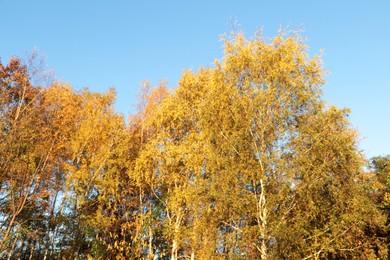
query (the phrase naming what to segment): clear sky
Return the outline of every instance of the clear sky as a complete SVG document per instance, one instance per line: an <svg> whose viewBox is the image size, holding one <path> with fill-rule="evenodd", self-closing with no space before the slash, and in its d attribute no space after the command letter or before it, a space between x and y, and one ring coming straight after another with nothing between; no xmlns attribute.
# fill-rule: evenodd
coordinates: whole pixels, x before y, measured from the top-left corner
<svg viewBox="0 0 390 260"><path fill-rule="evenodd" d="M212 66L214 59L222 57L223 48L219 36L231 30L231 21L237 20L240 29L249 37L262 26L265 37L273 37L279 28L288 26L292 29L303 28L303 35L307 40L312 55L324 50L324 67L332 73L326 77L327 83L324 88L324 98L331 104L352 109L351 122L361 135L360 147L368 157L390 154L390 1L384 0L294 1L237 1L222 0L174 1L57 0L0 0L0 22L1 26L0 53L2 63L7 63L12 54L23 57L26 52L36 48L46 55L46 63L56 70L57 78L68 82L76 88L88 87L92 90L104 92L112 85L118 90L116 109L125 114L133 110L131 105L136 103L136 96L140 82L147 79L156 84L161 80L167 80L170 87L175 87L184 69L196 69L201 66Z"/></svg>

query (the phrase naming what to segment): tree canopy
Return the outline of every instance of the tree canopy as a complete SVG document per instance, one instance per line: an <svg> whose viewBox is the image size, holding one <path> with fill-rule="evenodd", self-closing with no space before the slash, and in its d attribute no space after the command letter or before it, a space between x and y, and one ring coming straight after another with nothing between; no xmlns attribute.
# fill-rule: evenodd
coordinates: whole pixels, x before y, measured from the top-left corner
<svg viewBox="0 0 390 260"><path fill-rule="evenodd" d="M240 32L224 39L225 55L212 66L184 72L176 88L169 90L165 83L155 86L146 81L140 92L137 111L126 119L113 108L116 93L113 89L103 94L73 89L70 85L57 82L44 86L34 85L26 66L18 58L12 58L7 65L0 65L0 120L0 257L30 259L344 259L387 259L389 252L389 157L373 158L370 166L357 147L358 134L348 120L349 110L328 105L322 98L321 90L326 81L320 56L309 57L306 45L299 35L281 32L269 41L259 34L248 40Z"/></svg>

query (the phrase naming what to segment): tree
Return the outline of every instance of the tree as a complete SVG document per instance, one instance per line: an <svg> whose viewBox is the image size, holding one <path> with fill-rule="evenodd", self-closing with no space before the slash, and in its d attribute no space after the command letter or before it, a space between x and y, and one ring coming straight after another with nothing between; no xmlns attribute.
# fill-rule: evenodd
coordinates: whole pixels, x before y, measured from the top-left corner
<svg viewBox="0 0 390 260"><path fill-rule="evenodd" d="M373 172L374 172L379 183L378 192L376 193L377 201L377 202L385 212L388 216L390 212L390 156L379 156L371 159L371 165Z"/></svg>
<svg viewBox="0 0 390 260"><path fill-rule="evenodd" d="M1 129L0 161L1 191L1 217L2 221L0 237L1 237L0 250L15 246L17 240L28 237L28 247L34 247L35 241L42 227L38 224L44 213L48 211L46 186L54 179L48 170L51 166L52 151L54 144L54 139L45 137L51 127L44 118L41 103L41 97L44 90L38 87L34 88L30 83L26 67L16 58L12 58L7 66L0 65L0 75L1 93L0 97Z"/></svg>
<svg viewBox="0 0 390 260"><path fill-rule="evenodd" d="M389 230L390 222L390 155L386 156L378 156L371 159L371 175L369 179L369 193L373 201L378 208L383 212L386 217L386 228L377 229L373 229L372 232L376 236L384 238L387 243L388 257L390 257L390 228Z"/></svg>
<svg viewBox="0 0 390 260"><path fill-rule="evenodd" d="M370 202L362 186L357 181L363 173L364 161L357 148L355 131L349 126L346 110L326 106L322 100L320 88L324 83L320 57L308 58L305 45L299 36L280 34L269 43L259 35L249 42L240 34L225 42L225 57L211 69L201 69L196 73L186 72L174 93L163 100L148 122L155 133L140 153L138 170L148 185L155 188L154 192L161 203L152 203L151 207L161 212L159 218L164 224L168 247L155 250L174 259L181 257L202 258L222 257L279 258L329 258L372 257L383 253L383 241L368 238L365 232L367 226L381 225L383 218L371 203L362 208L360 201Z"/></svg>
<svg viewBox="0 0 390 260"><path fill-rule="evenodd" d="M28 68L14 57L7 66L0 65L0 119L0 257L31 259L180 259L385 259L388 254L389 178L388 157L377 157L372 160L371 171L367 172L366 161L357 148L357 134L348 121L349 110L327 105L321 98L321 87L325 84L321 59L317 56L309 58L305 43L298 34L281 32L269 41L259 34L249 41L240 33L226 37L224 58L216 61L213 67L184 72L176 89L168 89L165 83L155 86L145 81L141 89L137 111L127 120L113 108L116 93L113 89L101 94L84 89L77 91L67 84L55 82L43 87L32 83Z"/></svg>

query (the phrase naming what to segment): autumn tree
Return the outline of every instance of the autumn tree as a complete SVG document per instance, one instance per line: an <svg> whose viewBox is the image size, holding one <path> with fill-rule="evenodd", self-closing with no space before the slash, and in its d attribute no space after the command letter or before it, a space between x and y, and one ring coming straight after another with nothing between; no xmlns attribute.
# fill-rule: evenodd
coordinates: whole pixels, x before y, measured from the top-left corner
<svg viewBox="0 0 390 260"><path fill-rule="evenodd" d="M203 258L224 257L228 258L245 257L266 259L289 258L348 258L352 257L371 258L384 252L383 241L368 238L364 230L369 226L380 226L383 222L380 212L370 204L367 195L357 181L363 173L364 161L357 148L356 133L348 123L347 111L326 105L321 98L321 87L324 83L321 59L317 56L309 60L306 47L300 37L281 33L269 42L259 35L249 42L240 33L225 41L225 56L221 61L217 61L214 68L184 73L177 89L159 105L158 109L148 121L155 134L148 142L138 158L138 169L145 182L153 188L159 203L150 205L160 212L158 217L163 223L168 248L156 247L160 257L169 255L172 260L180 257ZM361 207L363 200L368 206Z"/></svg>
<svg viewBox="0 0 390 260"><path fill-rule="evenodd" d="M378 156L371 159L370 163L371 169L371 173L368 184L369 188L368 192L371 198L377 207L383 212L386 217L386 227L379 229L371 229L372 236L382 237L387 243L388 257L390 257L390 193L390 155L386 156Z"/></svg>
<svg viewBox="0 0 390 260"><path fill-rule="evenodd" d="M379 156L371 159L371 166L374 173L379 183L375 197L376 195L377 202L385 212L388 216L390 213L390 156Z"/></svg>
<svg viewBox="0 0 390 260"><path fill-rule="evenodd" d="M116 218L111 211L120 200L114 197L121 190L117 187L121 176L125 175L124 167L127 151L125 133L125 125L123 117L113 111L112 106L115 96L114 90L104 94L92 93L87 90L76 91L66 84L55 83L45 88L32 85L27 66L23 65L19 59L12 58L7 66L1 66L1 163L1 241L2 257L13 257L50 259L63 257L72 258L87 254L95 244L89 238L95 235L104 222L105 227Z"/></svg>
<svg viewBox="0 0 390 260"><path fill-rule="evenodd" d="M1 160L0 164L1 184L1 217L2 221L1 230L1 240L0 249L5 251L5 248L11 249L15 247L17 241L26 241L28 247L33 248L43 228L40 223L45 213L49 211L47 197L48 192L46 186L53 181L54 177L49 171L55 139L45 137L51 130L51 126L47 122L41 106L43 89L39 87L33 87L29 80L29 75L25 66L16 58L12 58L7 66L0 65L1 103L1 142L0 153Z"/></svg>
<svg viewBox="0 0 390 260"><path fill-rule="evenodd" d="M28 69L19 59L13 57L7 66L0 65L1 101L1 143L0 148L1 160L0 164L1 180L1 231L0 235L1 239L0 247L2 252L1 256L29 258L36 257L47 257L49 247L54 248L48 237L54 237L49 226L53 226L53 214L63 179L58 172L60 163L59 158L64 158L60 131L54 123L53 118L58 108L47 106L46 88L38 86L33 86L30 80L32 76Z"/></svg>
<svg viewBox="0 0 390 260"><path fill-rule="evenodd" d="M325 82L320 56L309 57L307 47L299 34L280 32L276 37L266 40L260 33L249 40L239 33L224 37L224 56L211 67L184 72L176 89L169 89L164 82L156 86L146 82L142 85L137 110L127 120L114 109L115 90L111 89L105 93L95 93L87 89L75 90L68 84L53 82L42 88L30 75L28 67L13 57L7 66L0 65L0 140L0 257L31 259L332 259L387 259L388 245L388 157L373 158L371 170L367 171L367 162L357 148L358 134L349 123L348 110L329 105L322 100L321 89Z"/></svg>

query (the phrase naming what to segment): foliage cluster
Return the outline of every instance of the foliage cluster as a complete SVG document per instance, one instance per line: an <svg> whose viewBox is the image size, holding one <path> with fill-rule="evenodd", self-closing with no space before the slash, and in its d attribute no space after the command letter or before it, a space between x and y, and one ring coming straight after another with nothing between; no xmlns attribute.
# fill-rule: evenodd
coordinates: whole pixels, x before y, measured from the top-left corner
<svg viewBox="0 0 390 260"><path fill-rule="evenodd" d="M303 40L299 36L281 33L269 41L258 35L249 41L239 33L225 40L225 55L213 67L184 72L177 88L171 91L163 84L156 86L145 83L140 93L137 112L127 120L114 110L115 90L99 95L88 90L76 91L69 85L57 82L44 87L33 84L26 66L15 57L6 65L0 66L0 257L6 259L298 259L388 259L390 201L390 157L373 158L370 168L357 147L357 133L348 122L348 110L327 105L321 98L321 88L325 82L321 59L317 56L310 58Z"/></svg>

